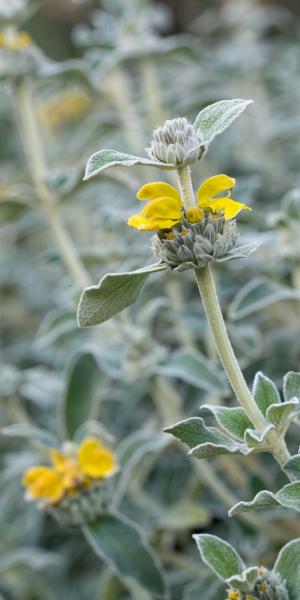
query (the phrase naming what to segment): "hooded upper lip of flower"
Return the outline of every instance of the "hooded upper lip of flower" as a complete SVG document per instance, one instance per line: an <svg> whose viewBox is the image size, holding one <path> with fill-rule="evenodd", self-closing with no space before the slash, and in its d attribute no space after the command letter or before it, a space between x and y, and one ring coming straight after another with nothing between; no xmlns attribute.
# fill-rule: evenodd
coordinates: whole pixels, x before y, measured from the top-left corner
<svg viewBox="0 0 300 600"><path fill-rule="evenodd" d="M171 185L165 182L155 182L146 184L140 188L137 194L137 199L149 201L139 214L131 216L128 220L128 225L143 231L154 231L173 228L172 227L180 222L183 216L183 205L179 192ZM197 192L197 205L192 210L191 218L189 219L189 210L185 215L188 220L195 222L195 208L198 216L197 220L200 221L203 216L203 211L208 211L215 215L221 214L226 220L232 219L242 210L251 210L251 208L244 204L236 201L229 197L230 192L235 184L235 179L223 174L219 174L206 179L200 186Z"/></svg>
<svg viewBox="0 0 300 600"><path fill-rule="evenodd" d="M37 466L28 469L23 476L22 483L26 486L29 499L38 499L42 500L46 503L55 504L66 494L71 494L81 487L89 487L94 479L103 479L112 476L117 470L117 466L114 453L107 449L95 438L91 437L85 439L75 451L74 454L66 454L55 449L50 449L51 460L53 467Z"/></svg>

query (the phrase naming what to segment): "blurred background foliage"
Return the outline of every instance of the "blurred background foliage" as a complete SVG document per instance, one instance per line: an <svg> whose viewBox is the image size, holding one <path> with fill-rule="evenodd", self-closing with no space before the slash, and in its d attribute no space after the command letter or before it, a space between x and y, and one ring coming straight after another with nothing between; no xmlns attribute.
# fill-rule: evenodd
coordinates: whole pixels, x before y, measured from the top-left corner
<svg viewBox="0 0 300 600"><path fill-rule="evenodd" d="M47 448L53 436L62 441L82 428L111 441L123 466L115 505L142 528L162 563L174 600L223 600L226 594L200 562L190 533L207 530L230 540L251 564L263 562L270 566L279 547L300 533L299 520L287 511L226 519L227 510L237 499L251 497L263 487L277 489L282 477L269 457L217 458L210 462L188 460L185 449L162 432L162 427L198 412L201 403L233 402L213 348L190 272L154 276L138 304L96 329L78 330L75 313L80 287L65 268L26 164L16 117L16 55L7 60L0 47L1 94L0 101L1 156L0 183L1 406L0 593L7 600L51 600L55 598L150 599L150 595L116 576L93 555L80 535L61 530L55 522L24 500L20 477L26 467L47 460ZM51 0L35 3L35 11L21 15L21 28L30 34L39 51L34 70L29 75L32 103L46 157L45 183L55 198L58 212L94 284L104 273L135 268L151 262L150 237L127 228L126 220L135 209L137 187L159 175L143 167L114 169L87 183L82 183L85 162L91 153L106 146L139 155L151 140L152 128L179 114L193 119L206 104L228 97L252 98L255 104L221 139L214 142L207 157L192 170L195 188L206 177L221 171L238 178L234 197L252 206L254 212L241 215L239 226L243 240L261 240L261 247L250 259L226 263L216 274L230 334L250 386L258 368L280 385L285 371L299 369L300 229L299 3L295 1L179 1L114 0L90 1ZM297 429L291 432L291 447L297 448Z"/></svg>

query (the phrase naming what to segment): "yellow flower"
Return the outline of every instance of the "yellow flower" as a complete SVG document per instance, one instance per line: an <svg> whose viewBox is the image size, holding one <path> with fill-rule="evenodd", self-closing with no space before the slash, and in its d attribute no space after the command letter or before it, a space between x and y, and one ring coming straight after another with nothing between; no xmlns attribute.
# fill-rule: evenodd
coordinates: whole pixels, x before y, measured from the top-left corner
<svg viewBox="0 0 300 600"><path fill-rule="evenodd" d="M66 122L72 122L78 120L88 109L91 103L91 99L85 91L77 89L65 91L45 101L40 105L38 113L42 123L54 128L57 127Z"/></svg>
<svg viewBox="0 0 300 600"><path fill-rule="evenodd" d="M244 204L238 202L229 197L230 192L235 184L235 179L223 174L216 175L205 180L198 189L197 194L198 205L201 209L210 211L214 214L222 214L227 221L233 218L242 210L251 210L251 208Z"/></svg>
<svg viewBox="0 0 300 600"><path fill-rule="evenodd" d="M128 225L132 226L139 230L153 231L163 229L170 229L180 221L182 217L182 207L180 195L178 191L168 183L162 182L154 182L145 185L140 188L137 194L138 200L148 200L148 202L139 214L129 218Z"/></svg>
<svg viewBox="0 0 300 600"><path fill-rule="evenodd" d="M76 450L71 446L60 452L55 449L50 449L50 454L53 467L36 466L31 468L26 471L21 482L26 486L29 499L39 499L46 503L55 504L60 501L65 494L73 494L81 488L90 486L94 480L100 480L115 474L117 467L114 454L103 446L96 438L91 437L85 439Z"/></svg>
<svg viewBox="0 0 300 600"><path fill-rule="evenodd" d="M3 48L14 51L29 47L32 45L32 40L29 34L25 32L16 33L10 34L1 32L0 35L0 48Z"/></svg>
<svg viewBox="0 0 300 600"><path fill-rule="evenodd" d="M235 591L231 590L233 591L229 591L228 596L228 600L238 600L240 599L240 595L239 591Z"/></svg>
<svg viewBox="0 0 300 600"><path fill-rule="evenodd" d="M163 182L155 182L146 184L137 192L137 199L149 201L139 214L133 216L128 219L128 225L143 231L154 231L170 229L180 222L184 216L189 222L194 223L200 222L203 218L205 210L217 216L222 215L227 220L233 219L241 210L252 210L246 205L238 202L229 197L230 190L234 187L235 180L225 175L221 174L212 177L204 181L199 188L197 194L197 205L184 211L183 203L179 193L174 187L167 183Z"/></svg>

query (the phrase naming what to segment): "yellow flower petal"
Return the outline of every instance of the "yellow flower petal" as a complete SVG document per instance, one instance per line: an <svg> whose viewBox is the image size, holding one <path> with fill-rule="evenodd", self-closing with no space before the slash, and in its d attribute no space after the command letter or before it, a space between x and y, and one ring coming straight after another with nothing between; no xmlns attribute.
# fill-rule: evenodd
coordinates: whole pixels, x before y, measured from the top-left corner
<svg viewBox="0 0 300 600"><path fill-rule="evenodd" d="M158 219L148 220L140 215L134 215L128 219L127 224L135 228L140 231L156 231L164 229L170 229L175 225L174 220L162 219Z"/></svg>
<svg viewBox="0 0 300 600"><path fill-rule="evenodd" d="M179 202L173 198L167 197L162 197L148 203L143 209L140 214L148 220L159 219L163 219L174 220L175 223L181 219L181 206Z"/></svg>
<svg viewBox="0 0 300 600"><path fill-rule="evenodd" d="M212 201L208 203L207 208L211 210L214 214L219 212L223 213L225 220L229 220L233 218L242 210L252 210L250 207L242 203L236 201L231 198L220 198Z"/></svg>
<svg viewBox="0 0 300 600"><path fill-rule="evenodd" d="M209 178L204 181L199 188L197 193L198 205L202 208L206 208L209 201L214 197L224 191L230 191L234 187L235 183L235 179L223 174L219 174L221 175L216 175Z"/></svg>
<svg viewBox="0 0 300 600"><path fill-rule="evenodd" d="M169 184L165 182L153 182L144 185L138 190L137 195L138 200L154 200L163 197L169 197L175 199L181 204L180 195L176 188Z"/></svg>
<svg viewBox="0 0 300 600"><path fill-rule="evenodd" d="M76 461L76 457L67 456L59 452L55 449L51 449L51 455L52 461L54 465L54 469L60 477L64 491L68 491L77 485L83 483L85 477L79 466Z"/></svg>
<svg viewBox="0 0 300 600"><path fill-rule="evenodd" d="M55 469L60 470L58 469L63 469L67 460L66 456L60 452L53 448L50 449L50 454L52 462L55 468Z"/></svg>
<svg viewBox="0 0 300 600"><path fill-rule="evenodd" d="M30 468L26 471L23 477L22 482L27 488L29 495L34 499L40 499L47 500L53 503L57 502L60 499L64 492L60 476L54 471L56 470L47 467L39 466Z"/></svg>
<svg viewBox="0 0 300 600"><path fill-rule="evenodd" d="M117 468L114 454L103 446L96 438L91 437L84 440L78 449L78 462L83 473L92 478L102 478L107 477L116 472Z"/></svg>

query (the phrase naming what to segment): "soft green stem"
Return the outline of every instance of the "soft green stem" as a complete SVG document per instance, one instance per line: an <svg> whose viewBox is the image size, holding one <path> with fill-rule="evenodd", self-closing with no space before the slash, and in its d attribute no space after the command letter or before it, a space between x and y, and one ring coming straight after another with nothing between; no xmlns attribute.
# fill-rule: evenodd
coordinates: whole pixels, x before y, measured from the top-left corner
<svg viewBox="0 0 300 600"><path fill-rule="evenodd" d="M66 266L76 283L81 287L85 287L90 284L90 278L76 251L72 241L61 220L58 210L58 203L57 199L44 182L44 178L47 168L43 146L38 125L33 107L33 102L27 81L23 80L15 87L15 97L18 120L25 152L31 177L42 207L50 228L59 248L61 256Z"/></svg>
<svg viewBox="0 0 300 600"><path fill-rule="evenodd" d="M250 420L258 431L263 431L267 423L259 409L247 385L235 355L229 338L220 307L212 273L210 266L208 265L204 268L195 270L195 275L207 318L218 353L220 359L232 388ZM275 431L271 431L268 437L268 443L270 451L281 466L287 461L290 456L284 441Z"/></svg>
<svg viewBox="0 0 300 600"><path fill-rule="evenodd" d="M180 191L184 208L187 210L194 207L195 205L194 195L191 176L191 170L189 165L186 166L178 167L177 171Z"/></svg>
<svg viewBox="0 0 300 600"><path fill-rule="evenodd" d="M215 344L221 361L227 375L229 381L240 403L243 407L250 420L258 431L263 430L267 423L259 410L254 399L249 390L239 365L232 348L222 314L219 303L212 273L209 265L203 268L195 270L196 278L199 290Z"/></svg>

